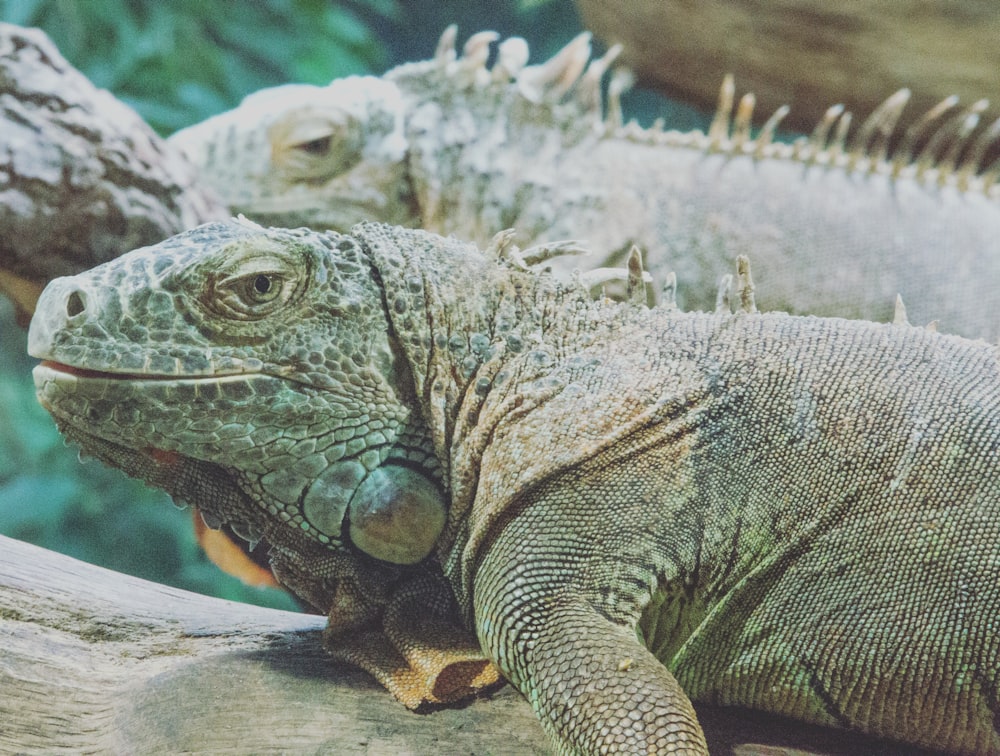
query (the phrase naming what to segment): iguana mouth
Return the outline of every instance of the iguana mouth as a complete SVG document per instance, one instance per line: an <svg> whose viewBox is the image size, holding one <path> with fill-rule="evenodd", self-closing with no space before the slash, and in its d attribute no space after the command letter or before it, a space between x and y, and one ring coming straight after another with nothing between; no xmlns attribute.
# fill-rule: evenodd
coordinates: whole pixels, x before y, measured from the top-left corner
<svg viewBox="0 0 1000 756"><path fill-rule="evenodd" d="M38 366L55 372L86 379L97 379L111 381L133 380L140 381L196 381L217 380L227 378L246 377L257 375L257 373L227 373L204 375L164 374L148 373L103 371L79 367L50 360L43 360Z"/></svg>

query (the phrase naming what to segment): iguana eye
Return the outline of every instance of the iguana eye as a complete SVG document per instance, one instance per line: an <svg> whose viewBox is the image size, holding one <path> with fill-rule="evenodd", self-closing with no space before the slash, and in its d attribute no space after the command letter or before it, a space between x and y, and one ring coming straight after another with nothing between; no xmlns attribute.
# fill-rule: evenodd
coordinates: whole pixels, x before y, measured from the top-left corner
<svg viewBox="0 0 1000 756"><path fill-rule="evenodd" d="M217 282L213 291L215 308L223 314L240 320L257 319L266 316L290 301L297 288L295 278L276 271L259 271L229 277Z"/></svg>
<svg viewBox="0 0 1000 756"><path fill-rule="evenodd" d="M294 145L294 149L316 156L326 155L329 152L332 141L331 135L307 141Z"/></svg>
<svg viewBox="0 0 1000 756"><path fill-rule="evenodd" d="M280 291L280 282L277 282L272 274L259 274L252 279L248 291L250 298L254 299L259 303L264 303L270 301L276 297Z"/></svg>
<svg viewBox="0 0 1000 756"><path fill-rule="evenodd" d="M271 126L268 132L273 164L284 178L291 182L306 181L323 181L344 174L361 161L365 130L348 112L330 108L317 112L317 108L310 106L296 109Z"/></svg>

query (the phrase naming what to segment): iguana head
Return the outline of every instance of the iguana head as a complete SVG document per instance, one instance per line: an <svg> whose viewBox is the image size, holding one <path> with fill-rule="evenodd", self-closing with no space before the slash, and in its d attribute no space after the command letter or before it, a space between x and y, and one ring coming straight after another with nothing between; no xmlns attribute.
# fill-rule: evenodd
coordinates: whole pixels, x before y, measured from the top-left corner
<svg viewBox="0 0 1000 756"><path fill-rule="evenodd" d="M414 564L432 552L447 512L439 473L414 412L410 372L392 341L382 285L359 241L351 236L262 228L242 220L203 226L151 247L140 249L82 274L54 280L41 296L29 335L29 352L44 361L34 370L38 396L66 434L87 452L192 502L217 521L229 521L280 546L319 554L349 550L392 564Z"/></svg>
<svg viewBox="0 0 1000 756"><path fill-rule="evenodd" d="M367 75L336 80L327 86L287 85L264 90L247 96L239 107L176 133L169 141L184 152L198 168L202 179L233 212L242 212L263 223L277 223L285 226L306 225L345 231L358 222L372 218L394 223L410 223L414 220L405 165L406 143L403 131L404 102L396 84Z"/></svg>
<svg viewBox="0 0 1000 756"><path fill-rule="evenodd" d="M199 170L202 179L230 209L261 223L346 231L362 219L439 230L453 229L456 199L451 195L460 178L477 175L487 184L510 171L522 183L539 144L556 139L569 144L593 134L602 125L601 77L616 55L617 47L601 58L590 62L590 36L582 33L552 59L540 65L526 66L529 53L525 40L514 37L493 46L499 35L485 31L471 36L460 55L455 50L456 28L448 27L433 59L401 65L380 77L367 76L336 79L326 86L286 85L262 90L247 97L237 108L175 133L168 141L182 150ZM500 189L480 202L493 207L483 233L495 232L508 200Z"/></svg>

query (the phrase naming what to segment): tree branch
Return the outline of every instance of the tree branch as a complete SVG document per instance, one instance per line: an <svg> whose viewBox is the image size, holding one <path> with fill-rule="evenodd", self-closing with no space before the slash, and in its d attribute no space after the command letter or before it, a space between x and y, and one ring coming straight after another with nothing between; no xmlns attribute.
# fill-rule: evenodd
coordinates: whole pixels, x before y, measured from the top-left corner
<svg viewBox="0 0 1000 756"><path fill-rule="evenodd" d="M414 715L363 673L332 662L319 644L324 617L272 610L210 598L126 576L0 536L0 743L0 752L52 751L133 753L148 752L194 752L467 753L546 753L547 747L541 728L524 700L508 686L489 700L473 701L468 707Z"/></svg>

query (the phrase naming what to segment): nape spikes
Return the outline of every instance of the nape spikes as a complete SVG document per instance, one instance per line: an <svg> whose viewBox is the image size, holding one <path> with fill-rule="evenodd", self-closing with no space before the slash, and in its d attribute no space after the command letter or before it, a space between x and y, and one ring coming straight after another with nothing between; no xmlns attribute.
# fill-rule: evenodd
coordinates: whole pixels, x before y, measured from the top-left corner
<svg viewBox="0 0 1000 756"><path fill-rule="evenodd" d="M996 118L975 140L972 145L967 151L963 160L956 171L956 178L959 188L964 191L968 188L969 181L978 171L988 149L1000 140L1000 118Z"/></svg>
<svg viewBox="0 0 1000 756"><path fill-rule="evenodd" d="M810 148L811 148L810 161L812 162L816 156L827 150L829 146L828 140L830 131L842 116L845 109L842 104L836 104L827 109L823 117L814 129L809 138Z"/></svg>
<svg viewBox="0 0 1000 756"><path fill-rule="evenodd" d="M721 278L717 292L715 310L716 314L732 314L731 301L731 293L733 286L734 277L732 273L727 273Z"/></svg>
<svg viewBox="0 0 1000 756"><path fill-rule="evenodd" d="M754 314L758 312L755 301L755 286L753 280L750 261L747 255L739 255L736 260L736 274L726 274L721 278L717 293L715 310L716 314Z"/></svg>
<svg viewBox="0 0 1000 756"><path fill-rule="evenodd" d="M827 111L810 136L787 145L774 142L778 126L791 109L782 105L767 119L755 137L751 125L756 100L752 94L744 94L737 102L733 75L723 77L716 112L707 133L664 131L659 125L646 129L624 123L620 100L622 93L633 84L631 73L619 68L610 78L602 98L604 77L621 51L617 45L592 61L590 34L580 34L549 60L536 66L527 65L529 50L526 41L516 37L499 42L492 71L485 68L497 35L489 31L471 35L459 57L455 55L456 26L449 26L443 33L433 60L460 86L514 85L525 99L541 107L568 105L591 119L604 137L698 149L716 153L791 160L856 172L884 174L894 179L953 186L959 190L996 195L994 184L1000 176L1000 160L983 167L984 158L993 153L1000 138L1000 118L984 129L978 122L987 105L984 100L953 114L958 98L947 98L902 131L897 126L911 94L905 89L899 90L877 107L858 129L852 131L852 115L837 105Z"/></svg>
<svg viewBox="0 0 1000 756"><path fill-rule="evenodd" d="M509 228L496 233L483 253L487 258L501 262L520 270L529 270L555 257L588 253L588 249L582 242L575 240L561 240L540 243L522 251L513 241L517 233L515 229Z"/></svg>
<svg viewBox="0 0 1000 756"><path fill-rule="evenodd" d="M952 146L957 145L961 150L963 140L962 133L964 127L973 115L978 122L978 115L988 107L988 100L979 100L967 108L956 113L945 120L930 136L915 160L916 170L918 177L922 177L931 169L941 165L939 154L944 146ZM949 176L947 171L941 170L938 178L939 184Z"/></svg>
<svg viewBox="0 0 1000 756"><path fill-rule="evenodd" d="M768 149L773 142L777 130L782 120L787 116L791 109L788 105L783 105L776 110L767 120L762 127L755 144L753 154L755 158L759 159L764 157Z"/></svg>
<svg viewBox="0 0 1000 756"><path fill-rule="evenodd" d="M517 85L523 95L532 102L541 102L547 99L558 100L577 82L587 65L591 55L591 36L589 32L579 34L549 60L539 65L525 67L517 78Z"/></svg>
<svg viewBox="0 0 1000 756"><path fill-rule="evenodd" d="M735 80L733 74L726 74L721 85L716 111L707 133L709 148L714 151L719 150L729 139L730 126L735 94Z"/></svg>
<svg viewBox="0 0 1000 756"><path fill-rule="evenodd" d="M580 286L589 291L598 286L602 286L608 283L616 281L623 281L627 282L629 278L629 271L625 268L602 267L576 273ZM652 277L649 272L643 271L642 276L643 281L647 284L652 283Z"/></svg>
<svg viewBox="0 0 1000 756"><path fill-rule="evenodd" d="M513 228L508 228L498 232L492 237L490 242L484 251L484 255L492 260L498 260L511 259L508 254L511 247L515 248L514 241L517 231Z"/></svg>
<svg viewBox="0 0 1000 756"><path fill-rule="evenodd" d="M755 287L753 281L749 257L745 255L740 255L737 259L737 276L736 283L740 312L747 314L757 313L755 301Z"/></svg>
<svg viewBox="0 0 1000 756"><path fill-rule="evenodd" d="M637 245L633 244L630 250L626 263L627 271L626 295L629 302L634 305L646 305L646 285L642 261L642 255Z"/></svg>
<svg viewBox="0 0 1000 756"><path fill-rule="evenodd" d="M892 325L899 326L909 326L910 324L907 315L906 309L901 296L898 292L894 303L894 311Z"/></svg>
<svg viewBox="0 0 1000 756"><path fill-rule="evenodd" d="M622 128L624 121L621 99L622 95L634 85L634 76L629 69L620 68L615 70L608 87L608 97L606 121L607 126L613 130Z"/></svg>
<svg viewBox="0 0 1000 756"><path fill-rule="evenodd" d="M451 24L445 29L440 38L434 56L434 61L441 66L445 66L455 61L457 56L456 51L456 45L458 28L456 24Z"/></svg>
<svg viewBox="0 0 1000 756"><path fill-rule="evenodd" d="M591 61L579 82L578 89L578 98L581 104L589 111L600 118L602 114L602 82L604 75L613 63L620 55L623 48L619 43L611 47L602 57Z"/></svg>
<svg viewBox="0 0 1000 756"><path fill-rule="evenodd" d="M555 257L585 254L589 251L588 247L578 240L559 240L550 242L543 242L528 248L521 253L522 260L529 266L536 266Z"/></svg>
<svg viewBox="0 0 1000 756"><path fill-rule="evenodd" d="M756 103L756 96L752 93L746 93L741 97L734 120L732 138L733 147L738 151L742 151L743 147L751 140L751 129L753 113Z"/></svg>
<svg viewBox="0 0 1000 756"><path fill-rule="evenodd" d="M677 309L676 295L677 289L677 277L675 271L670 271L665 277L661 291L661 306L667 309L672 310Z"/></svg>
<svg viewBox="0 0 1000 756"><path fill-rule="evenodd" d="M848 150L848 169L853 170L857 162L863 159L869 160L869 168L883 162L887 153L889 141L903 111L911 96L910 89L903 88L891 95L866 118L857 132Z"/></svg>
<svg viewBox="0 0 1000 756"><path fill-rule="evenodd" d="M955 173L959 157L966 146L970 136L978 126L983 112L988 108L989 100L982 99L976 102L965 111L962 118L957 122L953 139L938 164L939 178Z"/></svg>
<svg viewBox="0 0 1000 756"><path fill-rule="evenodd" d="M520 37L512 37L505 40L498 45L497 60L491 72L493 80L504 83L514 80L518 77L526 65L530 55L529 47L527 41Z"/></svg>
<svg viewBox="0 0 1000 756"><path fill-rule="evenodd" d="M486 66L490 55L491 45L501 37L497 32L487 30L475 34L470 37L463 48L463 53L458 62L460 83L469 83L475 85L485 84L490 78Z"/></svg>
<svg viewBox="0 0 1000 756"><path fill-rule="evenodd" d="M902 170L914 163L913 150L916 145L932 127L934 123L940 120L945 114L956 106L958 102L958 97L953 95L944 99L924 114L906 129L900 143L896 149L892 164L892 176L897 179L901 174Z"/></svg>

